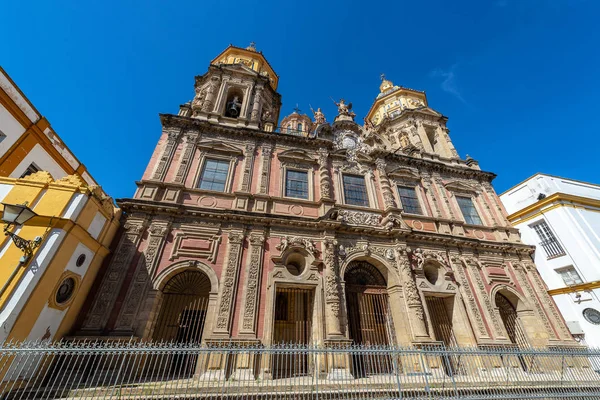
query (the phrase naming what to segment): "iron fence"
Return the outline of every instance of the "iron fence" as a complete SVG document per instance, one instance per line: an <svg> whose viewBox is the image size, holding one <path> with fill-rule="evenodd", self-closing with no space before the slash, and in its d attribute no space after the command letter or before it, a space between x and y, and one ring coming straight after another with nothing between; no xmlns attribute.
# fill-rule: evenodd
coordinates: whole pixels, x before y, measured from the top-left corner
<svg viewBox="0 0 600 400"><path fill-rule="evenodd" d="M506 347L466 348L447 348L435 345L416 348L355 346L311 346L283 345L262 347L250 342L220 344L130 343L97 342L28 343L8 344L0 348L1 393L4 399L279 399L523 399L600 399L600 351L583 348L523 349Z"/></svg>

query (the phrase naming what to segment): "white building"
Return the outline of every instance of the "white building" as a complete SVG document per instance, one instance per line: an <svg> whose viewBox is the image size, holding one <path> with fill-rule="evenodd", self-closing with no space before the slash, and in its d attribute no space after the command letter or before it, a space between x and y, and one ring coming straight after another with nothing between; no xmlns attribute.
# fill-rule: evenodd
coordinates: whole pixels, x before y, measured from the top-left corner
<svg viewBox="0 0 600 400"><path fill-rule="evenodd" d="M600 347L600 185L593 184L542 174L537 174L499 195L509 215L509 220L520 230L523 242L537 246L535 253L535 262L549 290L575 337L590 346Z"/></svg>

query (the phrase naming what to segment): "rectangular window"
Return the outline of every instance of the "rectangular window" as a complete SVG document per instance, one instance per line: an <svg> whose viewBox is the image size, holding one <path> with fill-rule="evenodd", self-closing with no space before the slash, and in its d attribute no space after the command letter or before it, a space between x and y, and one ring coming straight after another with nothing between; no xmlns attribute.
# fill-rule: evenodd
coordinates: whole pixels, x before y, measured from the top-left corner
<svg viewBox="0 0 600 400"><path fill-rule="evenodd" d="M211 159L207 159L204 165L200 180L199 188L202 189L224 192L228 176L230 162L226 160Z"/></svg>
<svg viewBox="0 0 600 400"><path fill-rule="evenodd" d="M286 176L285 197L291 197L305 199L309 199L308 182L308 172L304 171L286 170Z"/></svg>
<svg viewBox="0 0 600 400"><path fill-rule="evenodd" d="M542 221L531 226L538 236L540 240L540 245L544 250L548 258L551 258L561 256L565 254L565 252L545 221Z"/></svg>
<svg viewBox="0 0 600 400"><path fill-rule="evenodd" d="M20 177L21 178L28 176L37 172L40 171L40 168L36 165L33 163L32 164L31 163Z"/></svg>
<svg viewBox="0 0 600 400"><path fill-rule="evenodd" d="M472 198L468 197L456 196L457 201L460 209L467 224L478 225L483 225L482 221L473 203Z"/></svg>
<svg viewBox="0 0 600 400"><path fill-rule="evenodd" d="M398 186L398 190L401 204L404 212L413 214L417 214L422 215L422 211L420 205L417 195L415 187L403 186Z"/></svg>
<svg viewBox="0 0 600 400"><path fill-rule="evenodd" d="M362 176L347 175L343 175L343 183L344 191L345 203L351 205L363 206L368 207L369 203L365 180Z"/></svg>
<svg viewBox="0 0 600 400"><path fill-rule="evenodd" d="M563 268L555 270L561 277L566 285L569 286L580 284L584 283L581 278L573 266Z"/></svg>

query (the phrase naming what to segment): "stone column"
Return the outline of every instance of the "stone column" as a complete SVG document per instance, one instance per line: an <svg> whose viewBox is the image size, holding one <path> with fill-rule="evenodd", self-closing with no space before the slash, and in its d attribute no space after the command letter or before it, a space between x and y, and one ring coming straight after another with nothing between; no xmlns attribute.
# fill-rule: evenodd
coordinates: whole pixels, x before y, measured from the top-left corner
<svg viewBox="0 0 600 400"><path fill-rule="evenodd" d="M199 135L197 132L186 132L184 135L185 144L184 142L184 149L180 159L179 166L177 173L175 177L174 182L180 184L184 184L186 178L189 170L196 147L196 143Z"/></svg>
<svg viewBox="0 0 600 400"><path fill-rule="evenodd" d="M181 131L179 128L168 128L167 131L167 141L160 157L156 168L152 177L152 179L162 181L165 176L172 159L174 153L176 148Z"/></svg>
<svg viewBox="0 0 600 400"><path fill-rule="evenodd" d="M379 180L385 209L387 210L391 208L397 208L396 202L394 197L386 170L386 161L379 157L376 161L376 166L379 176Z"/></svg>
<svg viewBox="0 0 600 400"><path fill-rule="evenodd" d="M474 329L476 336L479 340L490 340L491 336L486 327L479 308L472 288L465 271L465 264L462 263L458 254L450 254L450 263L459 284L459 291L466 302L467 308L467 313Z"/></svg>
<svg viewBox="0 0 600 400"><path fill-rule="evenodd" d="M338 243L333 238L326 238L323 243L324 245L324 253L323 255L325 267L325 299L326 311L327 333L327 338L330 339L342 338L340 319L340 295L339 268L336 248Z"/></svg>
<svg viewBox="0 0 600 400"><path fill-rule="evenodd" d="M231 322L233 313L236 290L238 283L238 274L244 236L243 232L232 231L228 235L228 248L227 259L225 263L221 278L222 285L213 338L222 337L226 338L230 336L231 330Z"/></svg>
<svg viewBox="0 0 600 400"><path fill-rule="evenodd" d="M257 85L255 91L254 101L252 107L251 115L250 118L251 122L257 125L258 125L260 114L260 108L262 96L262 94L264 87L263 85Z"/></svg>
<svg viewBox="0 0 600 400"><path fill-rule="evenodd" d="M100 333L105 327L118 295L129 267L138 247L143 232L145 228L145 220L129 219L124 225L125 230L113 255L113 257L104 276L93 303L86 317L82 326L82 331Z"/></svg>
<svg viewBox="0 0 600 400"><path fill-rule="evenodd" d="M256 326L257 312L261 282L262 271L263 267L263 254L265 237L263 232L259 233L251 233L249 241L250 244L249 249L250 256L246 266L246 279L242 310L243 310L241 327L239 330L240 336L247 336L252 338L256 338Z"/></svg>
<svg viewBox="0 0 600 400"><path fill-rule="evenodd" d="M491 322L492 327L495 338L507 339L505 332L501 323L499 314L495 312L495 309L490 299L480 272L481 267L477 259L469 256L461 258L467 267L470 276L476 286L476 290L486 318Z"/></svg>
<svg viewBox="0 0 600 400"><path fill-rule="evenodd" d="M146 294L151 285L151 281L150 277L154 276L165 243L166 237L170 229L170 223L167 221L153 221L148 230L149 234L147 247L137 263L134 273L132 281L128 288L124 303L119 313L115 327L115 330L123 335L131 335L135 328L134 323L140 309L146 298Z"/></svg>
<svg viewBox="0 0 600 400"><path fill-rule="evenodd" d="M418 342L429 341L430 337L427 331L423 306L413 275L410 263L409 255L411 251L409 247L399 246L397 250L398 270L401 278L405 300L408 310L408 316L413 337L413 341Z"/></svg>

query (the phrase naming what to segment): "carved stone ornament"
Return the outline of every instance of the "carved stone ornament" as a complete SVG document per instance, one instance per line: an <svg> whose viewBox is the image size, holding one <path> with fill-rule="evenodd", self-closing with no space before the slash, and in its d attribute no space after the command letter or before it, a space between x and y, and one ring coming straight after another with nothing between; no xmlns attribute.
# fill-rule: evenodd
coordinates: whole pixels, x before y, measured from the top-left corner
<svg viewBox="0 0 600 400"><path fill-rule="evenodd" d="M412 250L408 247L400 247L397 249L398 253L398 270L401 276L403 283L404 292L406 299L407 305L414 310L419 320L424 320L424 315L422 302L411 270L409 258Z"/></svg>
<svg viewBox="0 0 600 400"><path fill-rule="evenodd" d="M364 212L357 211L343 210L339 210L337 220L345 223L355 225L359 225L380 226L381 220L381 215Z"/></svg>
<svg viewBox="0 0 600 400"><path fill-rule="evenodd" d="M287 248L292 247L299 247L304 248L310 253L314 256L316 256L318 252L316 248L315 244L312 240L305 238L294 236L284 236L281 241L275 248L283 253Z"/></svg>
<svg viewBox="0 0 600 400"><path fill-rule="evenodd" d="M449 264L445 255L443 252L441 252L430 250L425 250L418 248L412 252L412 259L415 265L415 268L421 270L426 262L429 260L433 260L438 262L446 268L449 269Z"/></svg>

